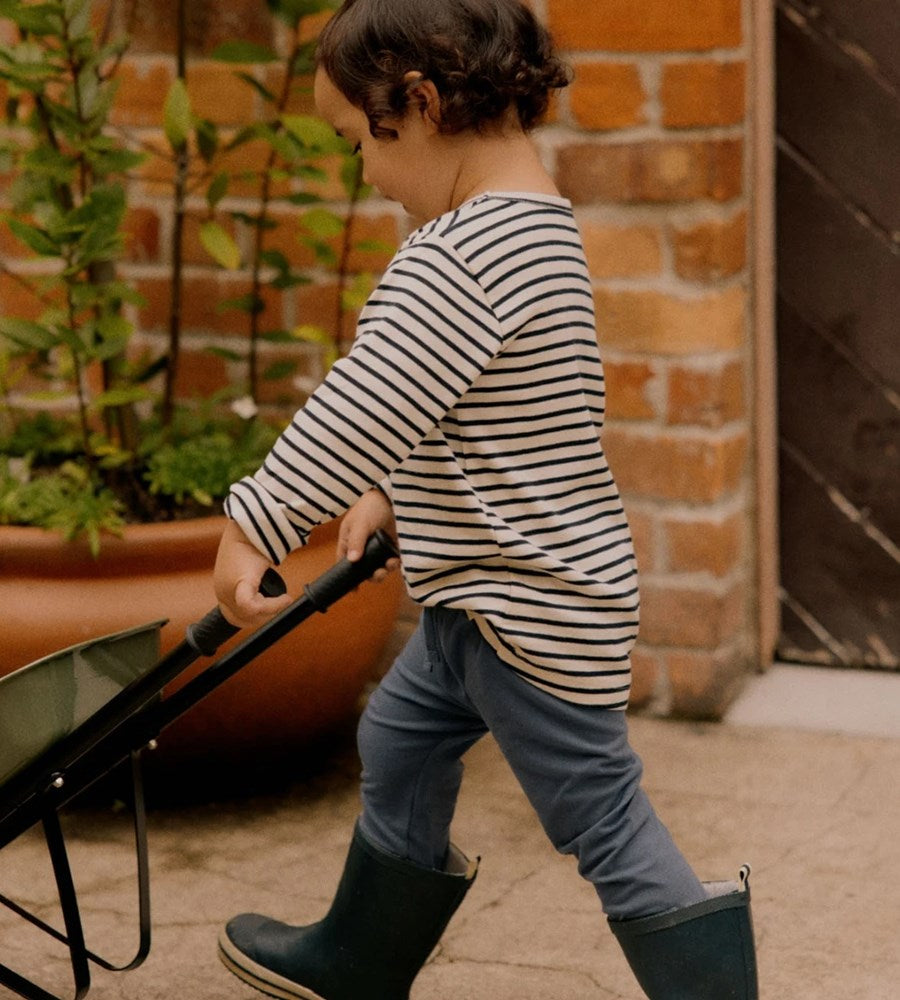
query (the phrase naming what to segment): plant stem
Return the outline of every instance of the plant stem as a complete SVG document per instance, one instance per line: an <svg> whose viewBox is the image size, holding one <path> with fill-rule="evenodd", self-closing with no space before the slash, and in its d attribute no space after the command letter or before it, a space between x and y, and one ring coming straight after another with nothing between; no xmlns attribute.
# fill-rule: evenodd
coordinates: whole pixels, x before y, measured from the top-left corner
<svg viewBox="0 0 900 1000"><path fill-rule="evenodd" d="M85 459L89 469L94 470L94 459L90 439L90 430L88 418L88 402L84 380L84 372L82 362L77 350L73 347L71 353L77 399L79 422ZM65 285L66 293L66 303L69 327L74 336L77 327L77 317L73 297L73 286L71 280L67 280Z"/></svg>
<svg viewBox="0 0 900 1000"><path fill-rule="evenodd" d="M173 228L171 262L171 294L169 318L169 354L165 377L162 407L162 422L165 427L169 427L173 418L175 388L180 359L183 289L183 251L185 216L186 191L189 162L188 145L186 141L176 152L175 179L173 202ZM186 77L186 0L178 0L176 32L176 72L178 79L184 81Z"/></svg>
<svg viewBox="0 0 900 1000"><path fill-rule="evenodd" d="M277 161L277 151L271 146L263 171L260 192L260 208L255 225L251 285L251 304L248 361L249 393L254 402L258 402L259 390L259 344L263 311L260 307L262 287L262 257L265 247L265 235L272 195L272 171ZM285 76L277 104L278 119L287 108L296 75L295 68L301 49L298 24L291 52L286 65ZM280 119L275 128L280 128Z"/></svg>
<svg viewBox="0 0 900 1000"><path fill-rule="evenodd" d="M343 349L344 329L344 319L346 311L344 304L344 295L349 274L349 264L352 251L352 232L363 186L362 162L358 158L354 161L356 168L353 186L349 197L348 211L342 236L341 251L337 272L338 288L336 311L336 329L339 349Z"/></svg>

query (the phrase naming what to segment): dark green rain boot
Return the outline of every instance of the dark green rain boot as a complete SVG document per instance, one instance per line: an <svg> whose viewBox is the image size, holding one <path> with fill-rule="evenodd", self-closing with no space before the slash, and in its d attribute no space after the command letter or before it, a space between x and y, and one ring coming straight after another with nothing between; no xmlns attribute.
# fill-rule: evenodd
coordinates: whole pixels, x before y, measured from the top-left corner
<svg viewBox="0 0 900 1000"><path fill-rule="evenodd" d="M385 854L369 843L357 828L332 906L323 920L307 927L293 927L253 913L232 918L219 937L219 954L226 967L245 982L274 997L309 1000L408 1000L411 985L476 877L477 863L470 863L454 846L450 848L446 871L431 870Z"/></svg>
<svg viewBox="0 0 900 1000"><path fill-rule="evenodd" d="M609 920L610 925L639 983L650 1000L758 1000L756 961L750 908L749 867L743 866L739 882L707 883L708 899L684 908L658 915L634 920Z"/></svg>

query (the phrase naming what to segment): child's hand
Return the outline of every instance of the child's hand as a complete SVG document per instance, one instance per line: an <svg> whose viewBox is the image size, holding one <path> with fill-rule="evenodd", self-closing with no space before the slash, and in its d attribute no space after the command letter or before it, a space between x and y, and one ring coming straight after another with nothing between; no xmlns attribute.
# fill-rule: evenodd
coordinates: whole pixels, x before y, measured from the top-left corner
<svg viewBox="0 0 900 1000"><path fill-rule="evenodd" d="M337 546L337 559L346 558L353 563L361 558L368 540L377 530L382 529L394 536L395 532L393 513L390 503L387 498L380 490L373 488L361 497L345 514L341 524ZM384 568L377 570L371 578L378 583L385 578L387 573L398 568L400 564L399 558L391 558Z"/></svg>
<svg viewBox="0 0 900 1000"><path fill-rule="evenodd" d="M267 599L258 593L259 584L266 569L272 565L250 542L236 523L229 520L219 545L214 574L215 591L223 614L233 624L243 628L258 628L290 604L292 600L289 595Z"/></svg>

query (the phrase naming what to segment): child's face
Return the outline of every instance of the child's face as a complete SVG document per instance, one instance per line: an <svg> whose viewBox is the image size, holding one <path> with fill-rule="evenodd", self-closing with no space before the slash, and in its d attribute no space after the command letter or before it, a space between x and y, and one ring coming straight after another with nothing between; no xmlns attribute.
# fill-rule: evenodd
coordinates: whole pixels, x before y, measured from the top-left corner
<svg viewBox="0 0 900 1000"><path fill-rule="evenodd" d="M320 115L361 154L364 166L363 175L365 182L374 186L384 197L399 202L419 225L451 209L452 179L446 159L442 154L441 136L428 116L411 108L404 118L384 122L398 132L398 138L376 138L371 135L368 118L362 110L349 102L324 71L320 69L316 72L314 92L317 109Z"/></svg>

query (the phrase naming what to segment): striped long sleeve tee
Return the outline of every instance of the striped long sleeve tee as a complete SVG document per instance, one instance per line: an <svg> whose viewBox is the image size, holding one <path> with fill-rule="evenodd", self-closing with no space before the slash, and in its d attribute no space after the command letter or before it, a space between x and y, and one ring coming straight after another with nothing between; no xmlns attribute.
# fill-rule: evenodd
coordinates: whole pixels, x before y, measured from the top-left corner
<svg viewBox="0 0 900 1000"><path fill-rule="evenodd" d="M569 701L624 709L630 684L629 653L637 634L639 598L632 541L622 504L600 442L605 396L589 275L569 201L543 194L483 194L416 230L402 245L363 310L352 350L332 370L276 442L260 471L232 486L225 510L259 549L276 563L305 540L312 526L338 516L375 484L387 485L395 516L404 577L411 596L420 604L465 609L503 662L539 688Z"/></svg>

